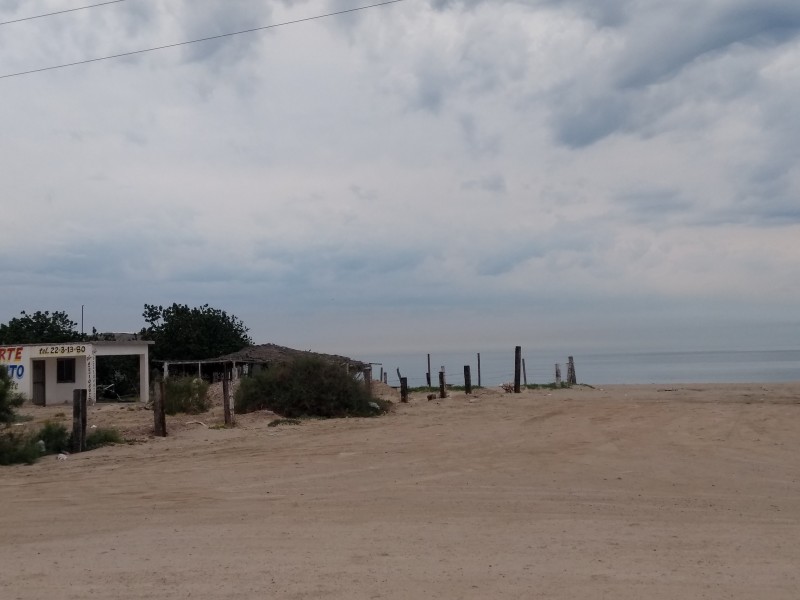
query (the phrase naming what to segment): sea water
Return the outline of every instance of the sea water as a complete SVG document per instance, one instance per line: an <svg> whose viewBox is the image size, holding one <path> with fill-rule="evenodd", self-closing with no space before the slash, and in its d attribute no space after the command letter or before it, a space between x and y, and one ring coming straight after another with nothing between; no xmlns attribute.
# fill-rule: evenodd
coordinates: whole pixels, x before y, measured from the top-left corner
<svg viewBox="0 0 800 600"><path fill-rule="evenodd" d="M627 384L785 382L800 381L800 350L653 352L604 352L595 350L573 353L578 382L594 385ZM427 353L377 354L362 359L374 362L373 377L378 379L381 369L387 373L389 385L398 386L397 368L411 387L426 386ZM478 351L430 353L432 386L438 386L439 372L444 367L447 384L464 385L464 366L469 364L473 386L478 384ZM567 353L539 349L527 350L523 347L522 354L528 383L549 383L555 381L555 365L560 363L562 378L567 380ZM480 352L480 382L485 387L497 386L514 380L514 347L506 351Z"/></svg>

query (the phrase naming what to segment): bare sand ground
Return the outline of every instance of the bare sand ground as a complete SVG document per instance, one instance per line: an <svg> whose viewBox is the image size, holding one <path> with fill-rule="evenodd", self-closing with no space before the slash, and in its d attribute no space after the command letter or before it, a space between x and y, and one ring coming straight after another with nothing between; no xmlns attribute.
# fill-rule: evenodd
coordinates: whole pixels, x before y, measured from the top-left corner
<svg viewBox="0 0 800 600"><path fill-rule="evenodd" d="M97 450L61 461L49 456L36 465L0 469L0 597L4 600L112 599L419 598L798 599L800 589L800 384L762 385L620 386L507 394L487 390L470 397L455 391L450 398L429 403L421 394L383 418L318 421L268 428L269 414L240 416L237 429L210 429L188 421L219 422L220 413L168 419L171 437ZM117 424L134 437L146 439L153 414L123 404L93 407L89 424ZM26 408L39 419L53 417L66 408Z"/></svg>

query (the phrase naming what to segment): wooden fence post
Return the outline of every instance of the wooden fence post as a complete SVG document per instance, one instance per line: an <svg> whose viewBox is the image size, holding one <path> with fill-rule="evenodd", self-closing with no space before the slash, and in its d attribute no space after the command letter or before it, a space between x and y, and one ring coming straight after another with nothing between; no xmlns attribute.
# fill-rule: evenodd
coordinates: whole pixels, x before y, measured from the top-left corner
<svg viewBox="0 0 800 600"><path fill-rule="evenodd" d="M472 394L472 387L470 367L469 365L464 365L465 394Z"/></svg>
<svg viewBox="0 0 800 600"><path fill-rule="evenodd" d="M481 378L481 362L480 353L477 353L477 368L478 374L477 372L478 378L478 387L482 387Z"/></svg>
<svg viewBox="0 0 800 600"><path fill-rule="evenodd" d="M514 386L514 393L520 393L521 391L520 381L521 377L521 346L515 346L515 363Z"/></svg>
<svg viewBox="0 0 800 600"><path fill-rule="evenodd" d="M522 362L522 363L523 384L527 387L528 384L526 370L526 363L524 358L523 357Z"/></svg>
<svg viewBox="0 0 800 600"><path fill-rule="evenodd" d="M371 365L366 367L365 367L363 372L365 385L368 395L371 396L372 392L371 379L372 381L372 369Z"/></svg>
<svg viewBox="0 0 800 600"><path fill-rule="evenodd" d="M428 388L432 387L431 376L431 367L430 354L427 354L427 367L426 378Z"/></svg>
<svg viewBox="0 0 800 600"><path fill-rule="evenodd" d="M400 382L401 400L402 403L408 403L408 387L407 378L403 377L404 378L400 378Z"/></svg>
<svg viewBox="0 0 800 600"><path fill-rule="evenodd" d="M86 406L87 390L83 389L75 389L73 392L73 417L72 440L72 452L75 453L83 452L86 447L85 443L86 431Z"/></svg>
<svg viewBox="0 0 800 600"><path fill-rule="evenodd" d="M574 360L572 356L568 356L568 384L577 384L577 379L575 369Z"/></svg>
<svg viewBox="0 0 800 600"><path fill-rule="evenodd" d="M87 419L88 415L87 404L88 390L84 389L81 389L80 401L81 407L81 450L82 452L86 450L87 426Z"/></svg>
<svg viewBox="0 0 800 600"><path fill-rule="evenodd" d="M154 421L154 435L158 437L165 437L167 436L165 412L166 398L166 386L164 381L159 381L159 392L156 396L153 403Z"/></svg>
<svg viewBox="0 0 800 600"><path fill-rule="evenodd" d="M443 370L439 372L439 394L440 398L446 398L446 390L445 373Z"/></svg>
<svg viewBox="0 0 800 600"><path fill-rule="evenodd" d="M230 385L228 375L228 367L227 363L223 363L223 399L224 421L226 426L232 426L233 424L232 411L231 413Z"/></svg>
<svg viewBox="0 0 800 600"><path fill-rule="evenodd" d="M562 383L561 367L560 364L556 363L555 366L555 381L556 385L560 387Z"/></svg>
<svg viewBox="0 0 800 600"><path fill-rule="evenodd" d="M398 380L401 380L402 378L401 373L398 367L396 370L398 378Z"/></svg>

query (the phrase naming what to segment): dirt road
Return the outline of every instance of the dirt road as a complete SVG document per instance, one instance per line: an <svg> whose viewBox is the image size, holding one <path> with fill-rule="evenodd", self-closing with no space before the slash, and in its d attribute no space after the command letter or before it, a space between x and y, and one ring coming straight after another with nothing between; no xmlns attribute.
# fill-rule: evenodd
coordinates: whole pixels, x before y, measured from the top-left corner
<svg viewBox="0 0 800 600"><path fill-rule="evenodd" d="M59 461L49 456L36 465L0 469L0 598L11 600L106 599L264 599L548 598L559 599L797 599L800 595L800 384L710 386L630 386L528 391L516 396L490 390L428 403L421 395L382 418L321 421L267 428L267 416L242 416L236 430L210 429L198 424L175 426L169 438L101 449ZM89 416L97 420L151 418L150 413L118 408Z"/></svg>

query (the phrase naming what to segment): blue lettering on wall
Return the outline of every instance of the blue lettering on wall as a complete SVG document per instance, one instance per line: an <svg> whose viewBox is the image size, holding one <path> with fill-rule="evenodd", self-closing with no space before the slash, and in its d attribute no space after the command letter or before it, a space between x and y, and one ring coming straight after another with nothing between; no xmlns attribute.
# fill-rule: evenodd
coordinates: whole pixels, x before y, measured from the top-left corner
<svg viewBox="0 0 800 600"><path fill-rule="evenodd" d="M23 365L8 365L8 374L10 378L22 379L25 370Z"/></svg>

